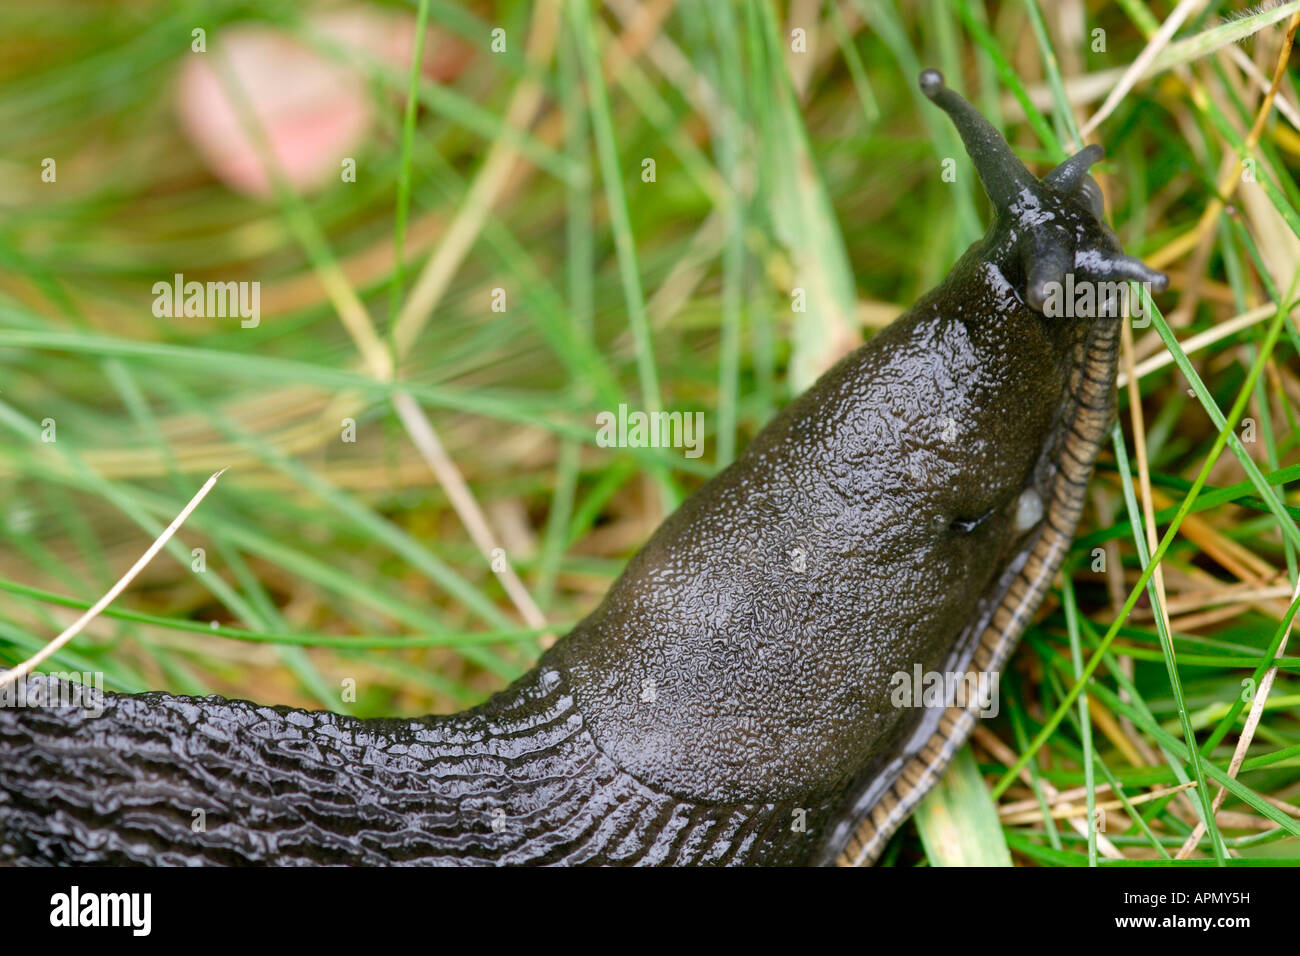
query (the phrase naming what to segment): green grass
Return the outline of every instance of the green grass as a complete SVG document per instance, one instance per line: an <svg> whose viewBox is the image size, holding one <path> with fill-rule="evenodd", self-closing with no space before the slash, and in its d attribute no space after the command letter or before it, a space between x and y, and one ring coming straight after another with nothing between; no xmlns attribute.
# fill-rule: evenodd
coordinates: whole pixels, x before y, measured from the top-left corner
<svg viewBox="0 0 1300 956"><path fill-rule="evenodd" d="M110 689L214 693L377 716L453 710L480 700L529 667L545 641L586 615L664 514L737 453L786 401L940 278L987 224L988 206L952 127L916 90L916 72L931 63L996 122L1039 173L1069 153L1110 87L1079 95L1092 77L1121 77L1175 5L1083 3L1084 23L1046 2L836 0L790 8L757 0L637 5L659 20L621 19L622 3L378 3L430 22L432 52L460 43L467 55L445 84L378 57L364 63L376 126L356 151L358 178L301 198L283 184L269 201L242 199L213 178L180 133L172 107L175 75L200 25L214 48L225 25L261 19L333 58L342 50L309 28L301 4L16 2L0 11L0 666L26 658L104 592L215 469L231 466L214 493L120 601L52 661L56 669L101 670ZM1300 132L1274 108L1251 141L1261 97L1241 58L1271 80L1291 8L1240 15L1213 1L1191 18L1097 128L1110 219L1127 250L1170 270L1175 283L1133 338L1138 360L1166 353L1172 361L1140 378L1140 410L1127 391L1065 570L1003 678L1003 711L970 746L954 776L890 845L888 863L1010 860L1019 865L1168 865L1202 821L1188 864L1300 863L1300 644L1286 640L1300 551L1300 330L1292 313L1300 270ZM594 415L619 404L706 413L706 456L596 446ZM509 594L394 408L402 393L419 403L528 594ZM263 323L153 317L150 287L173 275L262 282ZM1238 773L1228 774L1255 690L1275 663L1277 674ZM1262 305L1269 314L1193 353L1179 343ZM1078 788L1073 819L1052 816L1063 792ZM1238 155L1253 160L1253 179L1224 178ZM1012 803L1035 807L1030 823L999 818ZM1243 579L1271 596L1231 600ZM808 53L791 52L792 28L807 31ZM58 161L57 183L40 181L43 158ZM495 27L506 28L506 51L488 50ZM341 442L342 419L355 419L357 442ZM1293 70L1279 96L1300 103ZM940 178L942 159L956 160L956 183ZM494 288L506 289L506 311L490 309ZM548 627L528 625L529 601Z"/></svg>

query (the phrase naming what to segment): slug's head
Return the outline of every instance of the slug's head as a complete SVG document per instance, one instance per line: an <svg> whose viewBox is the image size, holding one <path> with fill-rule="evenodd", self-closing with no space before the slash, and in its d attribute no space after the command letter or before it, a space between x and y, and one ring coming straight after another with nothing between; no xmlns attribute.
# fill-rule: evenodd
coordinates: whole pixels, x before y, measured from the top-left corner
<svg viewBox="0 0 1300 956"><path fill-rule="evenodd" d="M922 92L949 115L959 132L996 211L995 241L1011 279L1027 305L1041 313L1052 289L1063 285L1068 272L1078 279L1095 282L1135 281L1147 284L1152 293L1166 289L1167 277L1122 252L1115 236L1105 224L1101 190L1087 170L1105 154L1101 146L1090 144L1040 179L1033 176L1014 153L1004 137L966 100L946 86L939 70L927 69L919 75Z"/></svg>

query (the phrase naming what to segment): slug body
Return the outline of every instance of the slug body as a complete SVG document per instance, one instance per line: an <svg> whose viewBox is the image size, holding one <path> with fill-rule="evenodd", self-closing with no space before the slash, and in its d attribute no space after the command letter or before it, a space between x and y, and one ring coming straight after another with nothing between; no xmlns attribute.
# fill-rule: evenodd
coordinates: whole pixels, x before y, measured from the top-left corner
<svg viewBox="0 0 1300 956"><path fill-rule="evenodd" d="M1039 181L1024 168L998 132L928 70L921 87L955 121L995 208L995 222L936 289L825 375L763 430L739 459L689 498L655 533L594 612L543 656L534 670L486 704L461 714L408 720L368 720L211 698L109 695L101 717L62 709L0 710L0 861L218 863L860 863L871 862L969 734L979 702L899 706L896 675L997 673L1033 613L1069 547L1095 457L1112 419L1119 319L1044 315L1054 284L1138 280L1163 289L1165 278L1126 256L1101 220L1100 192L1086 172L1101 150L1090 146Z"/></svg>

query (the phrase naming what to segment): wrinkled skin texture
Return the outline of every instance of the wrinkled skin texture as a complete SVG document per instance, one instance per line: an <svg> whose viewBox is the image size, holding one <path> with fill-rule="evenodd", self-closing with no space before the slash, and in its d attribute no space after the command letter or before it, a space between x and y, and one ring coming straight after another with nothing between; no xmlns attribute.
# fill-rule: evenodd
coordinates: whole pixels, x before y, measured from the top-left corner
<svg viewBox="0 0 1300 956"><path fill-rule="evenodd" d="M758 860L797 864L806 853L806 842L790 832L791 806L712 807L680 801L639 784L598 751L557 671L541 666L481 707L457 715L398 720L368 720L215 698L186 698L162 694L108 695L102 715L93 718L76 709L0 710L0 863L208 865L447 865L598 864L724 865Z"/></svg>
<svg viewBox="0 0 1300 956"><path fill-rule="evenodd" d="M1083 157L1037 181L939 86L923 77L925 92L953 114L995 205L994 225L933 292L829 372L763 430L736 462L692 495L633 559L597 609L542 657L535 670L482 707L452 717L370 721L209 698L111 697L105 716L0 710L0 862L417 863L823 863L839 851L827 841L900 771L898 756L923 711L892 705L890 677L897 672L964 669L972 650L961 642L1005 569L1023 554L1040 518L1025 519L1023 500L1045 496L1069 432L1067 382L1098 319L1049 318L1040 312L1045 284L1071 269L1080 280L1139 277L1098 217L1100 202ZM207 808L212 824L202 833L189 826L195 808ZM1089 466L1096 447L1069 450Z"/></svg>

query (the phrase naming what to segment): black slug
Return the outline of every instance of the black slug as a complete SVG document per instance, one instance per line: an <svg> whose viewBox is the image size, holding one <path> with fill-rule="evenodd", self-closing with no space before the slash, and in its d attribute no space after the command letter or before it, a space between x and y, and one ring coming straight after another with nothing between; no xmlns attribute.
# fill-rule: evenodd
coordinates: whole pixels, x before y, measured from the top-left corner
<svg viewBox="0 0 1300 956"><path fill-rule="evenodd" d="M941 284L782 411L735 462L692 495L654 534L591 614L542 656L534 670L483 705L452 716L369 720L215 698L109 694L99 717L71 708L0 709L0 861L30 863L385 864L825 864L871 862L968 736L979 703L900 708L891 697L895 674L995 672L1001 668L1058 570L1075 530L1093 463L1113 417L1118 318L1044 315L1054 285L1138 280L1162 290L1166 279L1125 254L1101 219L1101 193L1087 171L1102 151L1091 145L1038 180L1026 170L997 131L929 69L920 87L955 123L995 209L994 223Z"/></svg>

